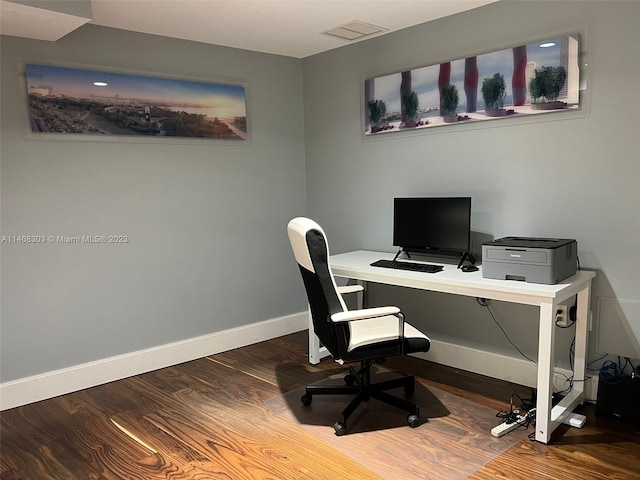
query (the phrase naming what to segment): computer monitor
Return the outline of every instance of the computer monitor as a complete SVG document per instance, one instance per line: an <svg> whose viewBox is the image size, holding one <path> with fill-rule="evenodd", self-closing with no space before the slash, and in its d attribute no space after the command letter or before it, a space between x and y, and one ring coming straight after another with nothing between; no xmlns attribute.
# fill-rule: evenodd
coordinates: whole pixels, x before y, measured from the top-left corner
<svg viewBox="0 0 640 480"><path fill-rule="evenodd" d="M407 252L425 253L431 255L443 255L455 257L463 257L460 263L470 254L470 247L471 197L405 197L394 199L393 240L393 244L401 249L398 253Z"/></svg>

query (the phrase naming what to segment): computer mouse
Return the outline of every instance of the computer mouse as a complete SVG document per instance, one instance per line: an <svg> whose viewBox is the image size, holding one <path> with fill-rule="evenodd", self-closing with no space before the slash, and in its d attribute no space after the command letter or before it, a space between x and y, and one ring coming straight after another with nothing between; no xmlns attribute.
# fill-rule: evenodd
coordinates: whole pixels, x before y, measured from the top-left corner
<svg viewBox="0 0 640 480"><path fill-rule="evenodd" d="M478 271L479 269L477 266L473 265L465 265L461 267L461 270L464 272L471 272Z"/></svg>

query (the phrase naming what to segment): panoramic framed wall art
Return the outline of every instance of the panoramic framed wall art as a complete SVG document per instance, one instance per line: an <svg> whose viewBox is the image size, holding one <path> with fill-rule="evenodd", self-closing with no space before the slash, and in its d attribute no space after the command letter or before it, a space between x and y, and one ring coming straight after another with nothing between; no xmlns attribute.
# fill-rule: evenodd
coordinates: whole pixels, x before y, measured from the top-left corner
<svg viewBox="0 0 640 480"><path fill-rule="evenodd" d="M245 141L248 136L245 87L241 85L219 84L96 71L45 65L26 64L26 76L30 127L33 134L49 134L201 138Z"/></svg>
<svg viewBox="0 0 640 480"><path fill-rule="evenodd" d="M364 133L369 137L394 132L464 124L550 113L554 114L580 109L580 34L572 33L493 52L382 76L366 79L364 86Z"/></svg>

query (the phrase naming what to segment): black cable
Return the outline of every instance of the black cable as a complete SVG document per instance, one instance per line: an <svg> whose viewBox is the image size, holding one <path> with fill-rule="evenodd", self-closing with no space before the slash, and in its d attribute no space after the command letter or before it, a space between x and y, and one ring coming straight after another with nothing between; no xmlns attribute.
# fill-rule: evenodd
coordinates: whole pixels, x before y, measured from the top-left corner
<svg viewBox="0 0 640 480"><path fill-rule="evenodd" d="M623 373L626 371L628 365L629 366L631 367L632 374L636 372L636 368L633 364L630 357L625 357L627 356L624 357L625 361L624 366L621 367L621 369ZM619 364L620 362L620 357L618 357L619 359Z"/></svg>
<svg viewBox="0 0 640 480"><path fill-rule="evenodd" d="M532 359L522 352L511 340L501 325L499 324L490 308L486 299L476 298L478 304L486 308L490 314L493 320L502 332L505 337L508 341L520 354L522 356L537 366L537 362Z"/></svg>
<svg viewBox="0 0 640 480"><path fill-rule="evenodd" d="M632 368L632 372L636 372L636 366L634 366L629 357L625 357L625 359L631 367Z"/></svg>
<svg viewBox="0 0 640 480"><path fill-rule="evenodd" d="M561 375L565 378L564 384L568 384L568 387L556 393L559 395L566 396L572 390L574 382L583 382L587 380L575 380L574 364L575 348L575 335L572 340L571 344L569 348L569 361L571 373L571 377L557 371L554 371L554 374Z"/></svg>
<svg viewBox="0 0 640 480"><path fill-rule="evenodd" d="M601 360L602 360L608 356L608 354L603 354L602 356L592 361L587 364L587 370L600 372L600 368L595 369L589 368L589 366Z"/></svg>
<svg viewBox="0 0 640 480"><path fill-rule="evenodd" d="M513 403L513 396L517 397L520 401L520 408L522 408L527 410L531 409L534 405L533 398L524 399L514 392L511 397L511 398L510 402Z"/></svg>
<svg viewBox="0 0 640 480"><path fill-rule="evenodd" d="M569 348L569 361L571 373L571 376L569 377L559 372L553 372L556 374L562 375L565 379L565 384L569 383L569 386L563 390L556 393L561 395L565 395L569 393L573 388L573 384L576 380L574 378L575 374L574 369L575 345L576 338L575 334ZM559 328L568 328L574 325L576 322L575 317L568 326L564 326L566 327L560 326L556 321L556 326ZM575 302L572 308L577 309L577 297ZM583 382L586 380L581 380L579 381Z"/></svg>
<svg viewBox="0 0 640 480"><path fill-rule="evenodd" d="M565 384L569 383L569 386L563 390L556 392L558 395L565 396L571 391L573 387L573 383L575 382L573 375L569 377L568 377L564 374L560 372L554 372L554 374L562 375L565 379Z"/></svg>
<svg viewBox="0 0 640 480"><path fill-rule="evenodd" d="M569 357L570 369L573 374L574 370L573 360L575 356L575 343L576 339L574 335L572 342L569 349Z"/></svg>
<svg viewBox="0 0 640 480"><path fill-rule="evenodd" d="M528 416L527 421L528 419L529 424L534 424L535 426L536 418L536 413L535 409L533 409L527 414ZM528 439L532 441L535 441L535 437L536 433L534 428L534 431L528 434Z"/></svg>
<svg viewBox="0 0 640 480"><path fill-rule="evenodd" d="M536 409L533 405L533 399L522 399L517 393L512 393L510 400L510 405L509 412L501 411L496 414L496 417L504 419L504 422L508 424L520 421L523 416L525 421L519 424L519 427L527 429L530 425L535 424L535 415ZM519 406L514 406L514 396L521 402ZM535 431L528 437L535 440Z"/></svg>
<svg viewBox="0 0 640 480"><path fill-rule="evenodd" d="M508 412L503 410L497 413L496 417L505 419L506 423L511 423L517 421L519 416L521 416L524 412L526 414L533 406L533 399L523 399L516 393L512 393L510 400L510 407ZM520 401L519 405L514 405L514 396Z"/></svg>
<svg viewBox="0 0 640 480"><path fill-rule="evenodd" d="M569 360L571 373L571 377L557 371L554 371L554 374L561 375L565 378L565 384L568 384L568 387L556 393L560 395L565 396L572 390L574 383L579 383L588 381L592 377L585 375L585 379L581 380L576 380L575 377L574 367L575 349L575 343L576 339L574 335L569 350ZM590 365L608 356L605 354L599 358L587 364ZM602 368L598 369L591 369L587 366L586 370L596 371L600 372Z"/></svg>

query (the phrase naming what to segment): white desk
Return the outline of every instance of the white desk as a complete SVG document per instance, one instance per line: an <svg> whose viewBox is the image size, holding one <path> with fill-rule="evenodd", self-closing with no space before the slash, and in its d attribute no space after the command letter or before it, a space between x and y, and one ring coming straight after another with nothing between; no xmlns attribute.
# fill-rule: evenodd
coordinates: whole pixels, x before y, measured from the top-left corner
<svg viewBox="0 0 640 480"><path fill-rule="evenodd" d="M591 280L596 276L594 271L582 271L556 285L545 285L483 278L481 272L464 273L453 265L445 265L443 271L433 274L390 269L370 266L372 262L382 258L393 259L393 254L389 253L365 251L355 251L330 257L330 265L335 276L353 279L362 283L372 282L509 302L539 306L539 325L536 424L535 439L547 444L552 433L576 406L584 401L584 387L588 333L588 317ZM574 381L572 390L559 404L552 408L553 376L555 331L555 313L557 305L577 294L577 309L575 327ZM323 354L310 322L309 351L309 362L318 363Z"/></svg>

